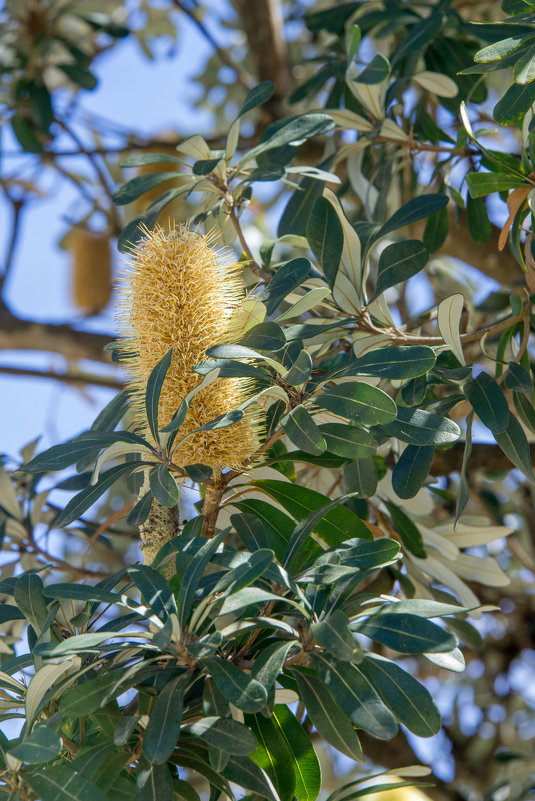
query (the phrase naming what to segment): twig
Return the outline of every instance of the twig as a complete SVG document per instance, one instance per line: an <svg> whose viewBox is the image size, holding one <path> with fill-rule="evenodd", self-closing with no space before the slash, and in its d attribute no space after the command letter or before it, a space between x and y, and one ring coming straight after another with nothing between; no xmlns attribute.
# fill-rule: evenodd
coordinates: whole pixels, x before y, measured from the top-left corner
<svg viewBox="0 0 535 801"><path fill-rule="evenodd" d="M23 199L12 199L6 191L7 198L11 201L13 212L13 218L10 238L8 244L2 274L0 278L0 293L3 293L13 262L13 259L16 249L17 240L20 232L21 214L24 204Z"/></svg>
<svg viewBox="0 0 535 801"><path fill-rule="evenodd" d="M70 373L58 373L54 371L44 371L28 368L22 368L0 365L0 374L15 375L13 376L50 379L55 380L69 384L82 385L92 385L115 389L120 389L124 386L117 378L92 375L85 373L72 374Z"/></svg>
<svg viewBox="0 0 535 801"><path fill-rule="evenodd" d="M217 43L212 35L198 18L192 10L187 8L181 0L172 0L175 6L188 16L217 54L223 63L232 69L235 73L239 83L248 91L251 87L248 77L237 62L236 63L226 49L217 44Z"/></svg>
<svg viewBox="0 0 535 801"><path fill-rule="evenodd" d="M242 248L248 259L248 265L252 272L268 284L271 279L271 275L263 269L255 260L242 231L237 214L235 205L232 205L232 209L230 213L230 217L235 229Z"/></svg>

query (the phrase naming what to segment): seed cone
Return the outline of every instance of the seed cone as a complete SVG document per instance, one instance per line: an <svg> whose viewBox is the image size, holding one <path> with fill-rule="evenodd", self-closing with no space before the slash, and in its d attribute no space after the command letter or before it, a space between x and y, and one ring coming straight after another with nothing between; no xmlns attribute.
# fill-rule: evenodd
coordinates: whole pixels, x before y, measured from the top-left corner
<svg viewBox="0 0 535 801"><path fill-rule="evenodd" d="M137 427L149 437L144 398L147 381L152 369L172 347L173 357L160 395L159 414L160 428L172 419L185 395L199 383L202 377L193 372L194 365L206 358L206 348L232 339L231 317L242 296L238 265L219 263L217 253L208 246L206 238L183 226L167 232L158 226L154 231L148 232L135 251L131 269L125 271L119 295L119 324L124 338L120 342L123 362L128 370L132 409ZM239 468L258 448L258 422L252 414L229 428L192 434L183 444L177 444L172 461L180 466L199 463L208 465L218 472L224 467ZM218 416L234 409L251 394L250 382L245 379L219 379L193 397L187 417L177 437L177 443L187 434Z"/></svg>
<svg viewBox="0 0 535 801"><path fill-rule="evenodd" d="M75 304L86 316L96 315L107 307L112 293L112 258L109 237L101 233L82 228L75 228L68 237L67 247L71 254L72 272L72 297Z"/></svg>

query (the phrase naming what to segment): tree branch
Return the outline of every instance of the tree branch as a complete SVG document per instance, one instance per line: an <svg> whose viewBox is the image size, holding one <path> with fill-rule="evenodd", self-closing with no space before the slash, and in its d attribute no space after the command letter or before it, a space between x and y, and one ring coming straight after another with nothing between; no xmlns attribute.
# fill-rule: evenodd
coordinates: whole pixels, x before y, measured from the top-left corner
<svg viewBox="0 0 535 801"><path fill-rule="evenodd" d="M37 378L49 379L59 381L68 384L88 386L87 385L100 386L119 390L124 386L119 380L113 377L100 376L86 373L59 373L55 371L44 371L28 368L22 368L0 365L0 374L13 375L13 376Z"/></svg>
<svg viewBox="0 0 535 801"><path fill-rule="evenodd" d="M475 470L498 471L510 471L514 466L497 445L490 443L473 443L469 463L469 468L471 472ZM461 470L465 446L465 442L458 442L447 450L436 450L430 472L434 476L448 475ZM535 459L535 443L530 443L530 451L532 463Z"/></svg>
<svg viewBox="0 0 535 801"><path fill-rule="evenodd" d="M46 351L58 353L68 360L77 360L85 358L96 361L110 363L111 359L103 349L105 345L115 338L113 334L109 335L76 330L71 324L42 323L21 318L14 315L5 307L0 307L0 349Z"/></svg>

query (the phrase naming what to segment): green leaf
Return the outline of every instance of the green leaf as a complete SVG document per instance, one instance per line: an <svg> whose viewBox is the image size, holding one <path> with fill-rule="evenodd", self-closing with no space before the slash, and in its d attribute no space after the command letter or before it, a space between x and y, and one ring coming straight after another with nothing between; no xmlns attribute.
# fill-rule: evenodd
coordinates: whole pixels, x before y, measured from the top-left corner
<svg viewBox="0 0 535 801"><path fill-rule="evenodd" d="M285 739L281 737L279 730L271 719L258 714L246 716L246 723L255 734L257 742L257 748L251 758L271 779L281 801L292 801L295 791L296 777L291 760L291 755L287 746Z"/></svg>
<svg viewBox="0 0 535 801"><path fill-rule="evenodd" d="M27 472L41 472L58 471L86 458L94 456L104 447L119 442L149 445L142 438L130 432L121 431L115 432L96 430L92 430L83 433L71 441L54 446L37 455L21 468Z"/></svg>
<svg viewBox="0 0 535 801"><path fill-rule="evenodd" d="M302 521L315 510L324 509L325 505L332 502L329 498L311 489L286 482L268 479L253 482L255 486L261 488L277 502L298 521ZM314 525L313 531L331 547L356 536L371 541L372 536L366 525L353 513L344 507L339 505L330 511L321 515Z"/></svg>
<svg viewBox="0 0 535 801"><path fill-rule="evenodd" d="M402 407L397 407L397 418L393 422L381 425L381 429L391 437L396 437L407 443L415 445L443 445L457 441L462 433L459 426L452 420L421 409L417 409Z"/></svg>
<svg viewBox="0 0 535 801"><path fill-rule="evenodd" d="M193 433L204 431L218 430L224 428L232 426L241 420L245 414L241 409L236 409L224 414L220 415L207 423L197 428Z"/></svg>
<svg viewBox="0 0 535 801"><path fill-rule="evenodd" d="M111 671L80 683L62 694L59 704L59 710L64 719L77 719L97 711L110 696L116 697L135 684L137 679L135 674L129 675L129 669L120 669Z"/></svg>
<svg viewBox="0 0 535 801"><path fill-rule="evenodd" d="M396 733L398 728L394 716L384 704L377 693L368 680L354 665L331 658L328 660L315 654L312 658L317 671L338 704L351 719L355 727L363 729L373 736L383 740L391 739Z"/></svg>
<svg viewBox="0 0 535 801"><path fill-rule="evenodd" d="M283 377L283 381L290 386L299 386L308 382L310 379L313 367L312 359L308 351L302 350L289 370Z"/></svg>
<svg viewBox="0 0 535 801"><path fill-rule="evenodd" d="M481 244L487 242L492 234L492 226L487 211L486 204L483 198L474 198L469 194L466 202L467 220L469 232L472 238L476 243Z"/></svg>
<svg viewBox="0 0 535 801"><path fill-rule="evenodd" d="M163 209L173 200L189 190L189 186L185 185L167 191L156 201L150 205L148 209L128 223L120 234L117 245L119 251L125 253L129 253L145 235L145 228L149 229L153 226Z"/></svg>
<svg viewBox="0 0 535 801"><path fill-rule="evenodd" d="M310 113L291 118L278 125L274 133L270 134L269 127L264 134L264 139L257 145L246 152L239 164L250 161L261 153L293 143L321 135L334 128L334 123L331 117L322 113Z"/></svg>
<svg viewBox="0 0 535 801"><path fill-rule="evenodd" d="M36 728L16 746L9 750L9 754L14 758L30 764L35 764L46 761L51 761L60 753L62 746L62 742L58 733L54 731L46 725L41 725Z"/></svg>
<svg viewBox="0 0 535 801"><path fill-rule="evenodd" d="M200 737L217 748L231 754L240 755L248 755L256 749L257 745L254 735L246 726L230 718L207 716L187 727L191 733Z"/></svg>
<svg viewBox="0 0 535 801"><path fill-rule="evenodd" d="M35 573L25 573L17 579L14 589L14 599L16 603L38 633L42 631L43 627L48 616L48 608L46 599L43 590L43 582L40 576Z"/></svg>
<svg viewBox="0 0 535 801"><path fill-rule="evenodd" d="M235 567L228 570L222 578L217 583L213 591L214 594L225 592L226 596L235 592L250 585L262 576L272 563L274 558L274 554L272 550L265 548L261 548L252 553L248 554L244 560Z"/></svg>
<svg viewBox="0 0 535 801"><path fill-rule="evenodd" d="M535 79L535 52L532 46L528 51L519 56L518 60L513 68L513 75L516 84L527 84Z"/></svg>
<svg viewBox="0 0 535 801"><path fill-rule="evenodd" d="M455 637L432 622L412 614L396 614L385 612L374 616L365 621L354 624L353 629L388 647L400 652L409 654L426 653L439 653L451 651L456 645Z"/></svg>
<svg viewBox="0 0 535 801"><path fill-rule="evenodd" d="M140 762L137 772L137 788L136 801L172 801L173 797L173 785L171 775L166 764L156 764Z"/></svg>
<svg viewBox="0 0 535 801"><path fill-rule="evenodd" d="M174 507L178 503L179 497L179 492L178 487L174 478L165 464L160 464L149 472L150 489L155 499L162 507L167 508Z"/></svg>
<svg viewBox="0 0 535 801"><path fill-rule="evenodd" d="M278 225L277 234L280 238L286 234L299 235L305 235L312 208L317 197L322 195L322 183L311 178L307 178L302 181L298 187L290 197Z"/></svg>
<svg viewBox="0 0 535 801"><path fill-rule="evenodd" d="M255 660L251 672L251 676L257 680L269 691L273 686L282 672L289 650L297 644L293 641L281 643L276 641L262 650Z"/></svg>
<svg viewBox="0 0 535 801"><path fill-rule="evenodd" d="M275 83L272 81L266 80L257 85L250 90L247 95L238 114L238 118L242 117L250 111L268 101L273 95L275 91Z"/></svg>
<svg viewBox="0 0 535 801"><path fill-rule="evenodd" d="M327 447L326 442L320 430L309 413L304 406L301 404L294 408L286 415L282 418L281 423L284 432L295 445L303 450L312 454L319 455L325 451Z"/></svg>
<svg viewBox="0 0 535 801"><path fill-rule="evenodd" d="M418 736L429 737L437 733L441 726L441 716L431 696L425 687L413 677L393 662L376 655L367 655L358 667L378 691L386 704L394 714L397 720Z"/></svg>
<svg viewBox="0 0 535 801"><path fill-rule="evenodd" d="M447 205L448 201L448 196L441 194L426 194L413 198L392 215L392 216L375 235L375 238L379 238L393 231L436 213Z"/></svg>
<svg viewBox="0 0 535 801"><path fill-rule="evenodd" d="M263 767L283 794L283 798L295 797L299 801L315 801L319 793L321 785L321 768L310 739L293 715L285 705L276 705L272 717L268 719L256 716L252 725L259 741L264 745L264 754L260 750L252 757L261 762ZM284 779L289 780L288 764L294 775L295 787L292 788L293 782L289 781L289 787L283 784Z"/></svg>
<svg viewBox="0 0 535 801"><path fill-rule="evenodd" d="M261 769L250 757L244 756L230 755L226 765L221 772L224 777L230 781L250 791L256 796L258 795L271 801L281 801L275 788L267 776Z"/></svg>
<svg viewBox="0 0 535 801"><path fill-rule="evenodd" d="M194 368L195 372L204 376L216 368L220 369L219 377L224 378L231 377L246 377L253 378L258 381L268 382L268 375L252 365L240 362L236 362L229 359L208 359L197 364ZM168 430L167 426L163 431ZM183 420L179 423L182 424Z"/></svg>
<svg viewBox="0 0 535 801"><path fill-rule="evenodd" d="M57 67L64 72L71 81L82 88L90 91L96 88L97 84L97 79L90 71L84 68L78 63L71 63L69 64L58 64Z"/></svg>
<svg viewBox="0 0 535 801"><path fill-rule="evenodd" d="M272 314L283 300L308 277L312 268L310 261L305 258L295 258L279 267L277 271L265 289L262 290L256 297L266 304L268 316Z"/></svg>
<svg viewBox="0 0 535 801"><path fill-rule="evenodd" d="M342 550L338 551L343 565L367 569L377 567L389 563L397 556L400 551L400 547L397 542L388 538L382 538L372 541L364 541L357 539L346 543L347 547Z"/></svg>
<svg viewBox="0 0 535 801"><path fill-rule="evenodd" d="M282 328L273 322L264 322L252 327L241 341L240 345L254 350L267 351L276 351L283 347L286 343L286 339Z"/></svg>
<svg viewBox="0 0 535 801"><path fill-rule="evenodd" d="M178 157L167 153L141 153L130 156L120 161L119 166L123 168L143 166L152 164L167 163L181 164L185 163Z"/></svg>
<svg viewBox="0 0 535 801"><path fill-rule="evenodd" d="M456 505L455 524L456 525L470 499L470 488L468 483L467 474L468 463L472 449L472 430L474 415L472 410L466 418L465 449L464 447L463 460L460 475L459 486Z"/></svg>
<svg viewBox="0 0 535 801"><path fill-rule="evenodd" d="M283 561L283 566L286 567L290 566L304 544L313 531L317 529L318 524L326 515L356 493L349 493L349 494L341 496L314 510L303 520L297 525L288 543Z"/></svg>
<svg viewBox="0 0 535 801"><path fill-rule="evenodd" d="M372 300L380 295L387 289L405 281L420 271L427 263L429 254L424 245L418 240L405 240L388 245L380 254L376 286Z"/></svg>
<svg viewBox="0 0 535 801"><path fill-rule="evenodd" d="M521 122L524 116L528 111L535 100L535 80L525 84L514 84L510 86L495 106L493 111L494 119L499 123L503 125L513 125Z"/></svg>
<svg viewBox="0 0 535 801"><path fill-rule="evenodd" d="M350 720L335 701L332 695L323 682L311 673L303 673L298 670L292 669L292 673L298 685L299 694L306 708L308 716L321 737L330 745L350 758L359 761L365 761L358 737Z"/></svg>
<svg viewBox="0 0 535 801"><path fill-rule="evenodd" d="M39 139L26 120L18 113L11 118L11 126L14 135L20 145L25 152L34 153L41 153L43 148Z"/></svg>
<svg viewBox="0 0 535 801"><path fill-rule="evenodd" d="M222 531L212 539L207 541L194 555L185 571L181 581L177 596L177 603L179 611L179 618L182 629L186 624L197 587L206 567L222 542L228 534L229 530L228 528Z"/></svg>
<svg viewBox="0 0 535 801"><path fill-rule="evenodd" d="M348 458L352 460L371 457L375 454L378 444L374 436L367 430L356 426L333 423L327 423L319 426L319 430L324 438L328 451L340 456Z"/></svg>
<svg viewBox="0 0 535 801"><path fill-rule="evenodd" d="M151 492L146 492L143 496L134 506L128 516L127 519L128 524L134 526L139 526L143 524L149 515L154 498Z"/></svg>
<svg viewBox="0 0 535 801"><path fill-rule="evenodd" d="M143 739L143 752L150 761L156 764L162 764L166 762L174 751L179 735L182 717L184 694L191 677L191 672L177 677L166 684L160 692L153 705Z"/></svg>
<svg viewBox="0 0 535 801"><path fill-rule="evenodd" d="M443 25L443 15L441 11L436 11L435 13L431 13L428 17L413 25L409 29L407 35L403 37L400 45L396 48L392 59L393 63L397 63L403 58L409 55L413 56L420 50L430 44L440 31Z"/></svg>
<svg viewBox="0 0 535 801"><path fill-rule="evenodd" d="M100 791L96 785L89 781L81 774L72 769L67 763L59 766L47 766L46 771L35 773L24 773L24 780L38 797L42 801L108 801L105 795ZM165 801L160 797L159 801Z"/></svg>
<svg viewBox="0 0 535 801"><path fill-rule="evenodd" d="M433 460L435 449L433 445L415 446L417 445L407 445L396 463L392 472L392 486L397 496L403 499L408 499L414 497L423 486L429 474Z"/></svg>
<svg viewBox="0 0 535 801"><path fill-rule="evenodd" d="M515 362L511 361L508 364L507 372L504 383L506 387L516 392L527 393L533 392L533 382L531 374L523 367Z"/></svg>
<svg viewBox="0 0 535 801"><path fill-rule="evenodd" d="M421 533L416 525L401 508L389 501L385 501L385 504L388 509L397 532L400 536L403 544L406 548L416 556L422 559L428 558L423 543L423 539Z"/></svg>
<svg viewBox="0 0 535 801"><path fill-rule="evenodd" d="M165 578L156 570L149 566L139 564L125 568L128 574L132 580L139 589L144 599L150 607L161 620L165 622L170 614L177 614L177 606L173 595Z"/></svg>
<svg viewBox="0 0 535 801"><path fill-rule="evenodd" d="M365 355L354 360L344 369L341 375L367 375L397 380L404 379L410 379L424 375L435 365L436 356L432 348L425 346L390 346L375 349L370 351Z"/></svg>
<svg viewBox="0 0 535 801"><path fill-rule="evenodd" d="M479 172L475 173L467 173L466 178L471 198L480 198L490 194L509 190L509 189L526 186L526 182L513 175L494 172Z"/></svg>
<svg viewBox="0 0 535 801"><path fill-rule="evenodd" d="M513 399L515 407L520 419L528 429L535 433L535 409L532 402L522 394L516 391L513 395Z"/></svg>
<svg viewBox="0 0 535 801"><path fill-rule="evenodd" d="M521 425L514 415L510 414L507 429L503 432L499 433L493 432L496 440L501 449L510 461L531 480L535 480L531 459L530 447Z"/></svg>
<svg viewBox="0 0 535 801"><path fill-rule="evenodd" d="M362 425L386 424L394 420L397 412L397 407L391 397L381 390L364 382L348 381L326 390L320 395L314 397L314 403L318 406L332 412L337 415L345 417Z"/></svg>
<svg viewBox="0 0 535 801"><path fill-rule="evenodd" d="M433 253L439 250L445 243L449 230L449 216L445 207L444 207L429 217L424 230L423 239L423 243L429 252Z"/></svg>
<svg viewBox="0 0 535 801"><path fill-rule="evenodd" d="M498 383L482 370L475 378L464 385L464 393L481 421L485 425L495 434L503 433L507 429L510 415L507 401Z"/></svg>
<svg viewBox="0 0 535 801"><path fill-rule="evenodd" d="M10 604L2 603L0 606L0 624L9 621L19 619L25 619L26 617L25 613L16 606Z"/></svg>
<svg viewBox="0 0 535 801"><path fill-rule="evenodd" d="M121 464L101 473L97 484L86 488L69 501L56 520L54 526L60 528L65 527L76 520L88 509L112 486L120 479L128 476L136 470L149 463L143 462L130 462L125 464Z"/></svg>
<svg viewBox="0 0 535 801"><path fill-rule="evenodd" d="M315 200L308 222L306 230L306 235L313 253L321 266L331 289L333 288L336 278L344 245L344 239L342 227L335 209L327 199L322 196Z"/></svg>
<svg viewBox="0 0 535 801"><path fill-rule="evenodd" d="M380 53L377 53L372 60L356 78L356 83L373 84L381 83L389 77L391 69L388 59Z"/></svg>
<svg viewBox="0 0 535 801"><path fill-rule="evenodd" d="M213 471L211 467L202 464L184 465L184 470L193 482L199 484L206 482L212 477Z"/></svg>
<svg viewBox="0 0 535 801"><path fill-rule="evenodd" d="M359 661L358 657L361 655L362 651L357 640L349 628L349 621L346 614L338 608L318 623L313 624L310 628L311 633L316 640L334 656L344 661Z"/></svg>
<svg viewBox="0 0 535 801"><path fill-rule="evenodd" d="M173 355L173 351L171 348L162 359L158 363L152 371L148 379L146 393L145 402L147 419L152 435L157 443L159 441L158 419L159 413L159 403L162 386L171 363Z"/></svg>
<svg viewBox="0 0 535 801"><path fill-rule="evenodd" d="M260 710L267 702L267 692L263 685L235 666L232 662L216 657L208 657L204 661L220 690L229 701L243 711L253 713Z"/></svg>
<svg viewBox="0 0 535 801"><path fill-rule="evenodd" d="M360 2L345 2L336 4L326 9L319 11L307 13L305 16L305 23L308 29L312 32L324 30L337 35L342 33L347 22L357 9L361 8Z"/></svg>
<svg viewBox="0 0 535 801"><path fill-rule="evenodd" d="M128 181L115 191L112 197L113 201L116 205L124 205L129 204L148 191L165 182L178 177L177 172L158 172L138 175Z"/></svg>
<svg viewBox="0 0 535 801"><path fill-rule="evenodd" d="M346 487L348 490L357 492L362 498L368 498L375 494L379 478L377 467L373 458L359 459L352 464L344 468L344 479Z"/></svg>

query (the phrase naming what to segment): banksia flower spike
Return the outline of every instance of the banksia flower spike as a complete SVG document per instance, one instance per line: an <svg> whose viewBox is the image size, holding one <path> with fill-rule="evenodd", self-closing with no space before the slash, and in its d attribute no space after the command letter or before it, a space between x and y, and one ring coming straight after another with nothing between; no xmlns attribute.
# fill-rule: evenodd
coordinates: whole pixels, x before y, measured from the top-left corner
<svg viewBox="0 0 535 801"><path fill-rule="evenodd" d="M112 257L109 237L102 233L93 231L83 228L75 228L69 235L67 245L72 261L72 273L71 284L73 301L79 310L87 316L95 315L107 308L112 292Z"/></svg>
<svg viewBox="0 0 535 801"><path fill-rule="evenodd" d="M172 418L184 396L202 380L193 370L194 365L206 358L206 348L232 339L234 333L231 318L243 295L237 264L220 263L217 252L209 246L206 237L181 226L168 232L159 227L147 233L135 251L131 268L125 271L119 298L119 323L124 337L120 346L129 376L131 403L137 428L150 437L145 412L144 395L148 377L155 366L172 347L173 357L160 395L159 414L160 427L166 425ZM179 466L200 463L210 466L216 474L226 467L235 468L242 466L258 447L257 422L253 413L229 428L194 433L180 445L180 439L205 423L235 408L252 393L248 379L226 378L217 380L193 397L185 422L180 430L172 460Z"/></svg>

